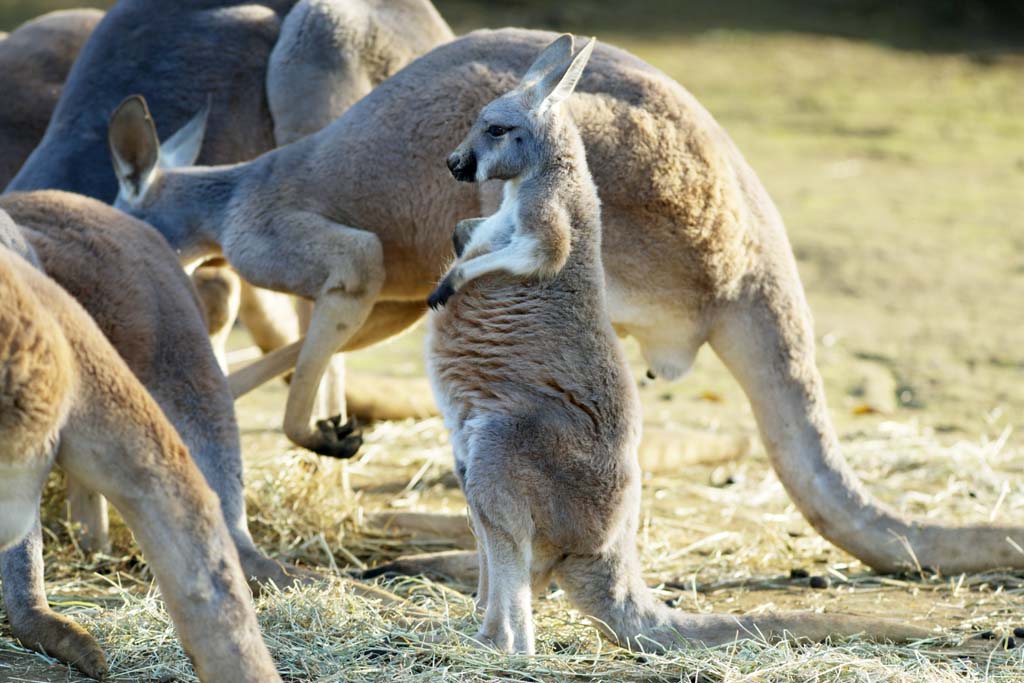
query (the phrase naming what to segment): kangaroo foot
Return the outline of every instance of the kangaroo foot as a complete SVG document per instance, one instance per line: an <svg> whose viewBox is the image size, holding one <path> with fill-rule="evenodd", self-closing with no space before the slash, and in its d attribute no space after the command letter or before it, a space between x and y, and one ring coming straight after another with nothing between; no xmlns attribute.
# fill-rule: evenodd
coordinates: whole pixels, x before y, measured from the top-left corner
<svg viewBox="0 0 1024 683"><path fill-rule="evenodd" d="M278 561L268 557L258 550L244 551L240 549L240 561L249 585L254 594L259 595L267 585L272 583L282 589L294 586L308 586L323 582L324 576L314 571Z"/></svg>
<svg viewBox="0 0 1024 683"><path fill-rule="evenodd" d="M492 629L496 632L490 633L485 629L480 629L472 638L468 644L481 649L496 650L503 653L511 654L516 652L515 641L515 636L510 630L504 629Z"/></svg>
<svg viewBox="0 0 1024 683"><path fill-rule="evenodd" d="M48 609L38 609L17 617L11 616L11 629L14 637L26 647L43 653L73 666L94 679L103 680L108 672L108 667L105 654L95 640L84 628L67 618Z"/></svg>
<svg viewBox="0 0 1024 683"><path fill-rule="evenodd" d="M318 420L317 427L321 436L321 442L311 450L321 455L343 459L351 458L357 453L363 442L361 433L357 429L358 425L354 417L342 424L340 414L324 420Z"/></svg>

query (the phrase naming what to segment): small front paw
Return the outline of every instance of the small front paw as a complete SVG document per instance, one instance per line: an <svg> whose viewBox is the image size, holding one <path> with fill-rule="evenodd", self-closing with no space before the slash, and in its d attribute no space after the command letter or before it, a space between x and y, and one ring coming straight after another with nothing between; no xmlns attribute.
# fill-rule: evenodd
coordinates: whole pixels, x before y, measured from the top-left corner
<svg viewBox="0 0 1024 683"><path fill-rule="evenodd" d="M427 300L428 305L432 310L436 310L444 305L455 292L450 276L445 278L431 294Z"/></svg>
<svg viewBox="0 0 1024 683"><path fill-rule="evenodd" d="M457 257L461 257L477 226L486 221L486 218L470 218L458 222L453 232L452 239L454 251Z"/></svg>
<svg viewBox="0 0 1024 683"><path fill-rule="evenodd" d="M321 436L320 443L311 450L321 455L343 459L351 458L357 453L363 442L362 435L357 429L357 421L353 418L342 424L340 414L324 420L320 420L316 424Z"/></svg>

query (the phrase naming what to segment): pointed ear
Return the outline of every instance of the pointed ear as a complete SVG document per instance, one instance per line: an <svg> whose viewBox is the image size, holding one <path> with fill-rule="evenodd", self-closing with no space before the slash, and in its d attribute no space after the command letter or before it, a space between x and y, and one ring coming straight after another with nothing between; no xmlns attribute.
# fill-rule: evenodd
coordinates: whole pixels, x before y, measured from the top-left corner
<svg viewBox="0 0 1024 683"><path fill-rule="evenodd" d="M118 179L122 194L126 199L142 197L159 160L159 144L155 127L144 98L138 94L127 98L120 104L111 117L108 133L108 141L111 152L114 169Z"/></svg>
<svg viewBox="0 0 1024 683"><path fill-rule="evenodd" d="M591 38L564 70L555 69L546 76L538 87L543 99L538 106L538 111L544 113L568 98L576 87L590 58L596 43L596 38Z"/></svg>
<svg viewBox="0 0 1024 683"><path fill-rule="evenodd" d="M201 151L212 98L208 96L206 104L192 119L170 137L160 146L159 165L163 168L170 168L194 165Z"/></svg>
<svg viewBox="0 0 1024 683"><path fill-rule="evenodd" d="M537 84L554 69L569 63L573 51L574 39L571 34L563 34L541 51L527 72L521 80L520 87L525 89Z"/></svg>

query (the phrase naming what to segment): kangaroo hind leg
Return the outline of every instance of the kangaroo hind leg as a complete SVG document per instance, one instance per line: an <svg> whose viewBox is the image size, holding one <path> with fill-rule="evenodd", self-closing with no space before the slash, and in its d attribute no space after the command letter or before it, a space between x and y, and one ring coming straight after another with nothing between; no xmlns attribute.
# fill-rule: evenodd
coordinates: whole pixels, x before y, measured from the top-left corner
<svg viewBox="0 0 1024 683"><path fill-rule="evenodd" d="M26 647L43 653L74 666L92 678L101 679L109 672L104 652L90 634L76 623L49 608L44 586L42 534L37 514L33 527L21 542L0 554L0 578L2 582L4 603L13 636Z"/></svg>
<svg viewBox="0 0 1024 683"><path fill-rule="evenodd" d="M67 498L69 518L78 528L78 542L83 551L87 554L108 552L110 548L109 533L109 520L106 501L102 495L90 490L72 477L67 478Z"/></svg>
<svg viewBox="0 0 1024 683"><path fill-rule="evenodd" d="M276 217L274 222L255 234L236 235L225 247L225 254L242 276L253 284L288 292L315 300L306 337L299 352L285 409L284 432L294 443L323 455L347 458L355 454L362 440L339 415L314 421L313 414L321 381L335 354L366 322L384 282L383 246L375 234L336 223L311 212L293 212Z"/></svg>
<svg viewBox="0 0 1024 683"><path fill-rule="evenodd" d="M503 452L503 439L491 439L470 441L468 449L463 487L470 509L481 557L481 568L479 604L484 608L483 624L475 637L481 643L504 652L534 653L534 633L532 615L532 564L534 527L528 503L505 472L510 460Z"/></svg>

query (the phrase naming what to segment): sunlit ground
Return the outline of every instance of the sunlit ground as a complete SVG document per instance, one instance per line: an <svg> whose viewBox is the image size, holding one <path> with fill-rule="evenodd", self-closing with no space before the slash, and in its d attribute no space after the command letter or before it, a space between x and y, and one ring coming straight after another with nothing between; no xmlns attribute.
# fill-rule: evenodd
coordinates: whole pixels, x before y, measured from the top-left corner
<svg viewBox="0 0 1024 683"><path fill-rule="evenodd" d="M1012 522L1024 518L1021 423L1024 406L1024 116L1024 57L1004 54L923 54L865 42L803 34L716 31L680 37L604 31L598 37L633 50L687 86L731 133L780 205L816 318L819 362L845 454L874 493L905 511L936 519ZM539 657L515 660L472 651L456 636L476 630L467 586L415 582L389 585L439 617L410 624L339 587L259 598L266 639L287 678L298 681L539 680L681 680L699 671L711 681L1012 681L1024 678L1021 650L999 651L998 642L963 638L989 629L1004 634L1024 623L1024 577L1012 573L961 577L878 577L816 535L793 508L767 463L745 398L712 354L705 352L685 381L642 383L646 423L644 525L639 539L647 578L683 609L722 612L787 607L898 616L935 629L941 642L916 648L854 644L797 648L744 645L721 653L692 650L668 657L626 655L604 644L556 592L537 602ZM253 532L271 554L333 572L374 564L405 553L450 547L439 537L395 538L366 526L365 516L379 510L462 512L464 503L453 481L445 431L437 419L382 424L369 430L362 457L347 466L292 449L279 430L286 386L275 382L239 402ZM53 498L48 526L64 543L49 544L48 585L54 600L91 630L106 647L118 680L193 680L158 601L147 598L151 579L135 560L129 535L120 529L113 558L85 559L69 545ZM397 341L350 357L351 371L422 378L421 332L415 330ZM6 639L0 641L0 680L77 681L73 673L21 652ZM816 591L788 574L797 568L831 579L831 588Z"/></svg>

